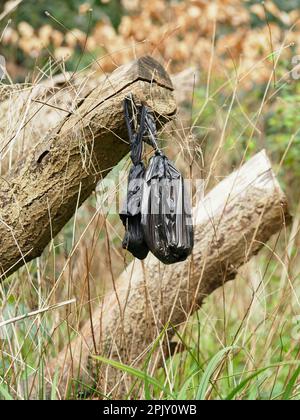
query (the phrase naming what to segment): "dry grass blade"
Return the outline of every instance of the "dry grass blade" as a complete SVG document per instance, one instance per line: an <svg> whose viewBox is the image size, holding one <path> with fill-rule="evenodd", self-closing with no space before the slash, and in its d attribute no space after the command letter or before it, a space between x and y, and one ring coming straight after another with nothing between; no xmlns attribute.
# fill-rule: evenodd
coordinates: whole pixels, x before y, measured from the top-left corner
<svg viewBox="0 0 300 420"><path fill-rule="evenodd" d="M2 328L8 325L17 323L18 322L31 317L34 317L41 314L51 311L56 310L65 306L70 305L74 303L76 303L76 299L73 299L59 303L47 306L46 308L41 309L26 313L16 317L0 322L0 328Z"/></svg>

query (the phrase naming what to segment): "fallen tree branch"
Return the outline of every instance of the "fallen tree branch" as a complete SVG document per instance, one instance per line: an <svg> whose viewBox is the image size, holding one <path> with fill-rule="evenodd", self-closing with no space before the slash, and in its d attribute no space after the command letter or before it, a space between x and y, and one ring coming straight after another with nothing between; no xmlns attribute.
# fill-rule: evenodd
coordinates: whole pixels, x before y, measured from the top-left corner
<svg viewBox="0 0 300 420"><path fill-rule="evenodd" d="M123 113L123 99L130 91L137 100L147 103L151 107L162 124L168 121L176 111L172 84L168 75L159 63L150 57L144 57L117 70L85 98L78 108L64 118L55 129L32 150L24 156L6 176L0 178L0 281L5 278L27 262L39 256L52 238L58 233L74 213L77 205L81 205L96 187L97 182L113 168L128 151L128 145Z"/></svg>
<svg viewBox="0 0 300 420"><path fill-rule="evenodd" d="M93 371L90 356L95 353L94 344L98 344L97 353L120 361L126 364L139 364L163 328L169 321L174 325L181 325L202 303L204 298L226 282L235 278L238 269L260 250L273 234L279 232L290 220L286 198L279 185L272 170L270 162L263 150L215 187L204 199L197 210L197 223L195 235L195 246L192 260L170 266L164 266L151 256L143 263L135 259L118 279L116 293L112 291L103 298L103 306L95 311L91 320L87 322L80 332L80 336L61 352L54 365L62 367L61 389L66 389L66 384L73 378L81 377L84 381L97 383L99 377L103 392L110 393L116 387L123 375L112 368L108 368L101 371ZM122 398L125 382L116 395ZM131 384L128 376L127 383ZM93 324L93 335L91 330Z"/></svg>
<svg viewBox="0 0 300 420"><path fill-rule="evenodd" d="M1 160L0 175L4 176L14 163L21 159L31 149L51 130L68 114L72 114L88 94L102 85L109 76L98 72L82 72L75 74L65 72L48 79L44 79L38 83L29 86L25 85L3 85L0 94L0 133L0 156ZM178 109L183 108L185 104L191 100L191 93L198 78L198 70L191 68L170 77L174 88L174 92Z"/></svg>

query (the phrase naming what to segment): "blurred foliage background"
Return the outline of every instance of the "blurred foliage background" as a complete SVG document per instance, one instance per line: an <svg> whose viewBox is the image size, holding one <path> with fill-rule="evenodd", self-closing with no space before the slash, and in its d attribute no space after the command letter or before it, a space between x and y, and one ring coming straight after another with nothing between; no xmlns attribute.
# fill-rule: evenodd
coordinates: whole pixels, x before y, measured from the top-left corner
<svg viewBox="0 0 300 420"><path fill-rule="evenodd" d="M150 52L160 55L163 60L170 61L170 69L179 70L193 64L206 69L208 64L205 58L211 49L211 40L214 36L216 48L216 58L222 59L222 64L232 68L232 61L243 55L245 59L245 69L249 68L255 59L264 57L264 53L277 50L283 38L288 35L287 42L295 42L299 33L297 29L291 32L290 28L299 18L300 1L269 1L263 2L228 0L211 2L200 0L154 0L150 2L145 0L96 0L88 2L73 0L64 1L54 0L50 3L43 0L11 0L2 3L2 14L7 18L2 20L1 50L8 62L26 68L26 73L35 66L37 61L48 59L50 52L56 60L67 59L66 64L68 69L77 69L78 55L82 56L82 62L92 62L91 54L95 53L97 58L110 53L113 57L102 59L103 71L109 71L119 64L131 58L134 49L135 54ZM266 23L271 24L272 36L271 41L269 30ZM264 80L263 70L256 80ZM12 69L11 74L14 80L16 75Z"/></svg>

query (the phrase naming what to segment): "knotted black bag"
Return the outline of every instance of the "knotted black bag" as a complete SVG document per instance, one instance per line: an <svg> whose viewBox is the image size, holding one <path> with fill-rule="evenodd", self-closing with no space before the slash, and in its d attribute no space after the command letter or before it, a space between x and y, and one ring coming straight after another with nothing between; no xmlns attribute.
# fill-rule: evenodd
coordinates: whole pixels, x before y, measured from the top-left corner
<svg viewBox="0 0 300 420"><path fill-rule="evenodd" d="M136 106L131 96L125 98L124 103L124 113L130 142L132 166L131 166L128 178L127 197L120 213L120 217L125 228L125 234L122 245L124 249L128 250L136 257L142 260L146 257L149 251L148 247L144 239L143 232L141 225L141 210L142 186L145 173L145 167L141 160L143 147L142 140L145 129L145 121L146 111L145 107L137 108L140 119L137 123L139 127L136 132L134 123Z"/></svg>
<svg viewBox="0 0 300 420"><path fill-rule="evenodd" d="M124 102L124 111L130 140L132 165L129 173L127 199L120 215L126 230L122 248L128 249L136 258L144 259L150 250L159 260L166 264L171 264L185 260L192 251L193 247L193 230L190 197L181 174L157 146L157 131L153 113L146 106L136 107L132 97L127 97ZM143 148L142 141L146 142L155 149L155 154L151 159L147 171L141 161ZM130 107L135 107L139 119L137 132L134 132L134 113L130 113Z"/></svg>
<svg viewBox="0 0 300 420"><path fill-rule="evenodd" d="M155 154L151 159L145 174L142 195L141 223L143 230L144 238L151 252L161 261L166 264L170 264L183 261L191 254L194 242L191 205L191 201L188 189L181 174L157 146L157 133L154 117L150 110L146 109L145 123L147 128L147 133L148 139L155 148Z"/></svg>

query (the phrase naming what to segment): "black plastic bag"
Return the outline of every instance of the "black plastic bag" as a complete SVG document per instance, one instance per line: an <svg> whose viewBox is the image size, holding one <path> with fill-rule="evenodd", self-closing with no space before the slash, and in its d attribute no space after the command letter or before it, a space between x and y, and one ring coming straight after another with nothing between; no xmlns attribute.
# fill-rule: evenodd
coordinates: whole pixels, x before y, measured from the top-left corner
<svg viewBox="0 0 300 420"><path fill-rule="evenodd" d="M189 193L181 174L163 153L157 147L156 136L156 128L153 115L147 108L146 113L146 123L149 139L156 149L155 155L151 159L145 174L142 196L141 222L145 240L151 252L161 261L166 264L170 264L183 261L191 254L194 243L192 216Z"/></svg>
<svg viewBox="0 0 300 420"><path fill-rule="evenodd" d="M145 167L141 160L143 147L142 140L145 129L145 119L146 111L144 107L140 110L140 115L139 128L135 132L134 121L134 109L135 105L132 97L126 97L124 103L124 111L130 143L131 151L131 159L133 163L130 169L128 180L127 196L122 209L120 213L120 217L125 227L125 234L122 245L124 249L126 249L131 252L134 256L140 259L144 259L148 254L149 250L144 238L143 231L141 225L141 210L142 186L145 173Z"/></svg>
<svg viewBox="0 0 300 420"><path fill-rule="evenodd" d="M126 230L122 248L128 249L136 258L144 259L150 250L159 260L166 264L171 264L185 260L191 252L193 247L193 231L190 198L181 174L162 152L158 149L156 125L153 113L146 106L136 107L132 97L127 97L124 102L124 111L130 140L132 165L129 173L127 197L120 215ZM155 149L155 154L151 159L147 171L142 161L143 140ZM135 118L135 112L141 119Z"/></svg>

